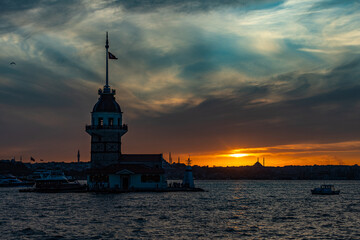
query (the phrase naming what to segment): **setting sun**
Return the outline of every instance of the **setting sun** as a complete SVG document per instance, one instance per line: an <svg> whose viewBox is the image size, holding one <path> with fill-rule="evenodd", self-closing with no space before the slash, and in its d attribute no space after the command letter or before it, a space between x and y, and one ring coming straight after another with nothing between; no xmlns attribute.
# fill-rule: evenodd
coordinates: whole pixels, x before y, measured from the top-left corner
<svg viewBox="0 0 360 240"><path fill-rule="evenodd" d="M238 158L242 157L249 156L249 154L237 153L233 154L229 154L226 156Z"/></svg>

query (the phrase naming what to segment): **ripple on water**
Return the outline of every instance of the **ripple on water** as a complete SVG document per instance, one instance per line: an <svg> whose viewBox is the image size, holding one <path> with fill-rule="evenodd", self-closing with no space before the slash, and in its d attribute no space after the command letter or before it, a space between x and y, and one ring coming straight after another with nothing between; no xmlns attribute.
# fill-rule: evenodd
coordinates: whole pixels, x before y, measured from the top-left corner
<svg viewBox="0 0 360 240"><path fill-rule="evenodd" d="M41 231L42 230L33 229L29 227L25 228L24 228L18 231L12 232L16 235L21 236L42 236L46 235L45 232Z"/></svg>
<svg viewBox="0 0 360 240"><path fill-rule="evenodd" d="M208 192L196 193L143 193L114 195L110 194L44 194L20 193L15 189L0 189L1 198L0 203L0 231L3 239L149 239L214 239L219 238L234 239L360 239L360 232L358 225L360 218L360 183L355 181L335 181L329 184L335 184L337 188L341 189L341 193L338 197L314 196L310 194L310 189L322 183L315 181L197 181L198 186L208 190Z"/></svg>

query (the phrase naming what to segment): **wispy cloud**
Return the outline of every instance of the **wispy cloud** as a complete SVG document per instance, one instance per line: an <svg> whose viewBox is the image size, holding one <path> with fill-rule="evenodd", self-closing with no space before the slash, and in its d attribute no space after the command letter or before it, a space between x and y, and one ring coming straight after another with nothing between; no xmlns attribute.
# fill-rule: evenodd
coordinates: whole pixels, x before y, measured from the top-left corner
<svg viewBox="0 0 360 240"><path fill-rule="evenodd" d="M230 152L236 154L240 153L256 155L260 155L264 154L269 155L280 155L284 154L289 155L289 154L310 153L315 153L315 152L319 153L340 152L359 152L360 146L360 141L355 141L351 142L327 143L317 144L319 143L306 143L308 144L303 143L299 144L283 145L273 146L269 147L253 148L235 149Z"/></svg>
<svg viewBox="0 0 360 240"><path fill-rule="evenodd" d="M121 1L21 1L0 3L0 97L1 104L0 125L4 137L0 138L1 145L8 147L20 145L27 149L42 152L41 144L55 135L59 143L68 142L68 147L81 143L89 149L88 136L83 131L83 125L90 120L89 113L97 98L96 89L104 83L104 33L109 30L111 51L120 59L110 63L110 85L117 89L117 99L121 105L131 130L124 141L125 151L166 152L172 149L179 152L220 152L226 149L266 147L308 143L316 143L358 141L359 75L359 5L355 2L321 1L272 1L268 0L250 1ZM17 144L15 135L23 134L22 140ZM35 130L42 133L34 139ZM9 66L10 61L16 61L16 66ZM153 142L153 136L157 136L157 141ZM65 129L61 135L59 129Z"/></svg>

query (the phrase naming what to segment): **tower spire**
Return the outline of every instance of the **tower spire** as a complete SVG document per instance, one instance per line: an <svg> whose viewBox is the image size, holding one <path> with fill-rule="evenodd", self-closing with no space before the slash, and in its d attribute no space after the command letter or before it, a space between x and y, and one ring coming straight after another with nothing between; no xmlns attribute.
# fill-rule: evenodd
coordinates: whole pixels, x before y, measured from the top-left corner
<svg viewBox="0 0 360 240"><path fill-rule="evenodd" d="M104 91L107 90L109 90L108 77L108 50L109 46L108 37L108 32L106 32L106 46L105 44L106 52L106 83L104 87Z"/></svg>

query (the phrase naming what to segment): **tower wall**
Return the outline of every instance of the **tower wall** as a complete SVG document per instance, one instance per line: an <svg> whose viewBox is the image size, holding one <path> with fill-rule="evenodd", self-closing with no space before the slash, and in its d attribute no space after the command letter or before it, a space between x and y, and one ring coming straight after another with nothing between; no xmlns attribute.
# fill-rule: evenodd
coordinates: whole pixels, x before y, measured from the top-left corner
<svg viewBox="0 0 360 240"><path fill-rule="evenodd" d="M110 128L105 135L103 130L96 130L92 132L91 137L91 168L98 168L103 167L114 164L119 163L120 158L121 154L121 134L117 132L113 132Z"/></svg>
<svg viewBox="0 0 360 240"><path fill-rule="evenodd" d="M92 120L91 124L97 126L97 125L101 125L99 119L101 118L103 121L102 125L108 125L121 126L122 124L122 114L118 113L113 113L101 112L99 113L95 112L93 113L92 114ZM110 120L112 119L112 125L110 121Z"/></svg>
<svg viewBox="0 0 360 240"><path fill-rule="evenodd" d="M92 123L93 124L86 126L87 133L91 135L91 168L100 168L114 164L118 164L121 156L121 138L127 131L127 125L122 124L122 112L92 112Z"/></svg>

